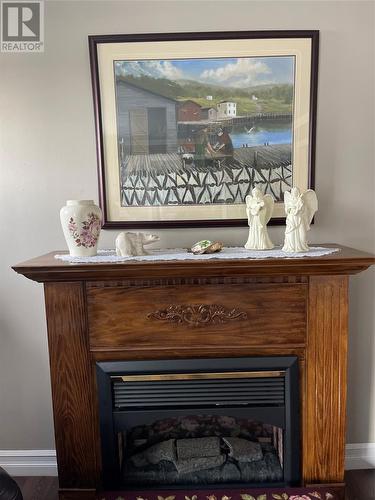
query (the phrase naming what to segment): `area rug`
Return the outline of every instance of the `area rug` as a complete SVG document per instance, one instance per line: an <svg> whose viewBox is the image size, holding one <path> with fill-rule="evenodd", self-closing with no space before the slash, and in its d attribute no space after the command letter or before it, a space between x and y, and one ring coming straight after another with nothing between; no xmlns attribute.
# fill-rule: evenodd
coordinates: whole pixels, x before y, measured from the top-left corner
<svg viewBox="0 0 375 500"><path fill-rule="evenodd" d="M104 493L98 496L96 500L338 500L341 498L337 490L324 488L280 488L270 489L238 489L212 490L208 489L204 490L166 490L154 491L156 490L142 491L136 490L132 491Z"/></svg>

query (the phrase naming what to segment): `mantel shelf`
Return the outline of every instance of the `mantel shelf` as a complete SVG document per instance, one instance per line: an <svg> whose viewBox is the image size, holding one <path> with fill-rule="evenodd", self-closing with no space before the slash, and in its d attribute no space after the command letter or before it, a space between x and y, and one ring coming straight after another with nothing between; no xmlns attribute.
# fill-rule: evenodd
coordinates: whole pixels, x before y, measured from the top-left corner
<svg viewBox="0 0 375 500"><path fill-rule="evenodd" d="M371 254L336 244L321 244L325 246L339 248L339 252L320 257L310 257L283 259L278 258L254 259L174 261L159 261L147 262L143 261L85 264L69 263L53 258L56 254L65 252L55 251L19 264L13 267L16 272L23 275L32 280L40 282L106 280L111 279L144 278L180 277L209 276L264 275L272 276L283 275L347 275L359 273L375 263L375 256Z"/></svg>

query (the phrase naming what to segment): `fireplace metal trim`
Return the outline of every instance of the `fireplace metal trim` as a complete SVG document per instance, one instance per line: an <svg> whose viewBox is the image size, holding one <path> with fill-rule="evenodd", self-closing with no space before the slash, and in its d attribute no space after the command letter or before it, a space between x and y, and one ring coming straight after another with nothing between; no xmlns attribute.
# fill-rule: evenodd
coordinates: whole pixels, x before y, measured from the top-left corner
<svg viewBox="0 0 375 500"><path fill-rule="evenodd" d="M213 379L237 379L256 378L277 377L281 377L285 376L285 370L280 370L278 371L236 372L221 372L199 373L176 373L164 374L142 375L119 375L111 376L112 379L116 379L120 378L123 382L138 382L157 381L190 380Z"/></svg>

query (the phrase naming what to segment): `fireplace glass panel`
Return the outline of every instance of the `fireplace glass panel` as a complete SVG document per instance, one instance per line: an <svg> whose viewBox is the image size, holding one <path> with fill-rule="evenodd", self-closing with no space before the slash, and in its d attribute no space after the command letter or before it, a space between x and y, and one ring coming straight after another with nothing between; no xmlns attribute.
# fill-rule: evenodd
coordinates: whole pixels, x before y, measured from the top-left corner
<svg viewBox="0 0 375 500"><path fill-rule="evenodd" d="M299 481L299 423L298 360L294 357L260 357L128 362L104 362L97 365L103 473L105 487L179 487L203 485L293 485Z"/></svg>

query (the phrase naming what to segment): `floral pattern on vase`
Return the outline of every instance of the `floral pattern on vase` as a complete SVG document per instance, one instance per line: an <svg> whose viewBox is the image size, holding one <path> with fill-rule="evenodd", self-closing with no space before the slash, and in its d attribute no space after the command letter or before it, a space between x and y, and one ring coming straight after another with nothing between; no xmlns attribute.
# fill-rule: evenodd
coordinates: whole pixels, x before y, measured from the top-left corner
<svg viewBox="0 0 375 500"><path fill-rule="evenodd" d="M76 221L70 216L68 228L76 243L78 247L82 246L86 248L94 247L97 243L99 236L101 228L101 221L98 215L89 212L87 220L81 222L82 228L80 232Z"/></svg>

